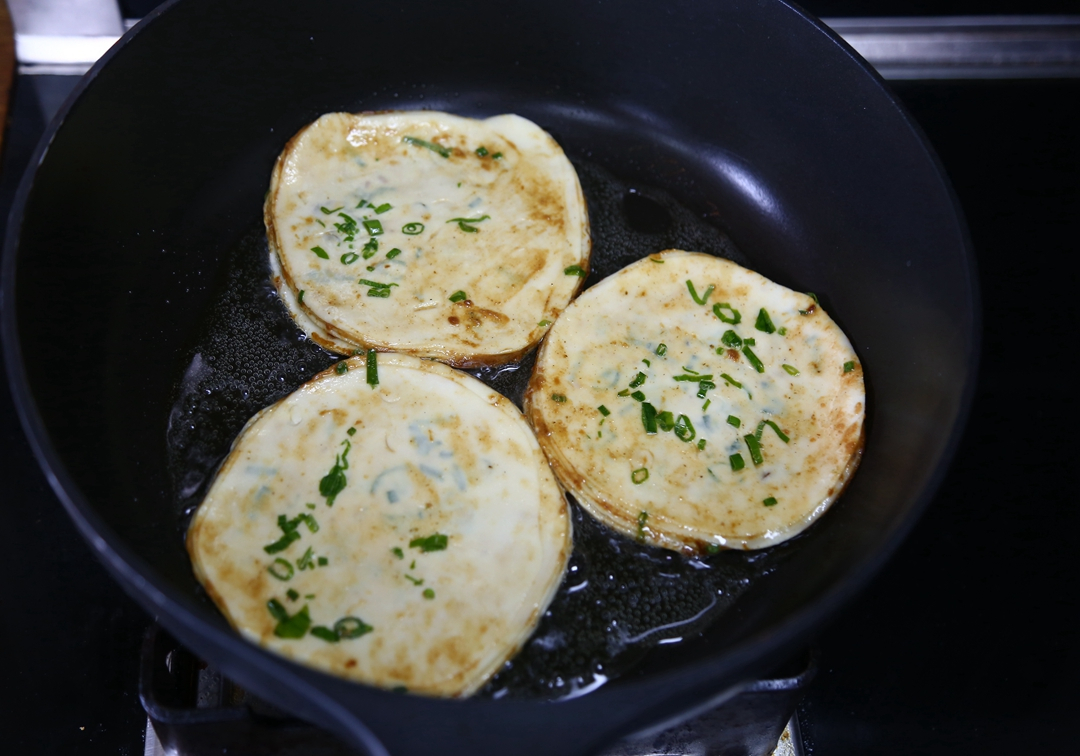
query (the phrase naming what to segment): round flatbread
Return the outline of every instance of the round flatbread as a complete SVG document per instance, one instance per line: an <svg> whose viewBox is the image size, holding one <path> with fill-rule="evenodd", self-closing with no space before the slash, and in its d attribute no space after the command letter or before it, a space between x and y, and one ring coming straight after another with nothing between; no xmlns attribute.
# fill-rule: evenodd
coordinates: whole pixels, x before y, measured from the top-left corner
<svg viewBox="0 0 1080 756"><path fill-rule="evenodd" d="M480 687L526 640L560 584L572 544L566 502L527 423L511 402L473 378L438 363L407 356L381 354L371 373L365 356L340 363L252 419L237 439L191 524L186 541L198 579L234 627L248 639L290 659L356 681L437 696L465 696Z"/></svg>
<svg viewBox="0 0 1080 756"><path fill-rule="evenodd" d="M322 346L345 355L366 347L435 358L456 366L494 365L514 360L535 344L573 297L587 272L591 246L586 208L576 173L558 144L533 122L511 114L480 120L424 111L356 114L329 113L303 129L287 144L274 169L264 211L274 282L299 326Z"/></svg>
<svg viewBox="0 0 1080 756"><path fill-rule="evenodd" d="M846 336L811 296L794 292L732 262L704 254L670 250L636 262L593 286L567 308L542 345L526 397L526 411L560 481L593 516L626 534L652 544L689 553L709 552L719 548L762 548L787 539L807 528L839 495L857 465L862 448L865 395L861 366Z"/></svg>

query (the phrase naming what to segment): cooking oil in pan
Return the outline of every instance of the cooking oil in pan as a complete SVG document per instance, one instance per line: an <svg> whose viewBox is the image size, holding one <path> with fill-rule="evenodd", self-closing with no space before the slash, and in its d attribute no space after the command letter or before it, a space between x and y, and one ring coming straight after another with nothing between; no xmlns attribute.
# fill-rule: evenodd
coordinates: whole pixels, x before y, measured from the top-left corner
<svg viewBox="0 0 1080 756"><path fill-rule="evenodd" d="M747 587L777 566L789 549L786 544L758 552L725 552L697 559L638 543L597 524L573 501L574 549L562 585L529 641L477 695L489 697L565 698L585 694L635 666L654 646L689 641L718 620ZM166 437L179 528L182 533L236 435L252 414L282 398L338 359L311 342L295 327L270 282L265 234L259 220L230 252L224 281L203 321L184 374L179 377ZM593 247L586 287L648 254L671 248L708 252L747 265L747 261L728 237L659 190L625 184L591 163L575 161L589 211ZM536 355L533 351L515 364L469 371L520 406Z"/></svg>

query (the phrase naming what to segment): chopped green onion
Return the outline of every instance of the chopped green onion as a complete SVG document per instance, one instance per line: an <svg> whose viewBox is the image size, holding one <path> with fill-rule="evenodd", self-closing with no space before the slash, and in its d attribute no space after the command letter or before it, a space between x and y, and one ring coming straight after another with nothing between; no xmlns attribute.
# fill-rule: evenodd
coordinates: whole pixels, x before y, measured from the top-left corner
<svg viewBox="0 0 1080 756"><path fill-rule="evenodd" d="M630 394L631 398L635 399L636 401L643 402L646 397L644 393L640 391L635 391Z"/></svg>
<svg viewBox="0 0 1080 756"><path fill-rule="evenodd" d="M475 150L475 154L480 157L484 157L488 155L489 151L482 145Z"/></svg>
<svg viewBox="0 0 1080 756"><path fill-rule="evenodd" d="M558 403L564 403L567 401L567 397L565 395L557 393L553 393L551 396L552 400Z"/></svg>
<svg viewBox="0 0 1080 756"><path fill-rule="evenodd" d="M401 249L397 248L392 248L386 255L386 259L390 260L395 258L401 254Z"/></svg>
<svg viewBox="0 0 1080 756"><path fill-rule="evenodd" d="M402 141L411 145L428 149L437 153L445 158L449 158L452 153L450 149L441 145L415 137L409 136L403 136Z"/></svg>
<svg viewBox="0 0 1080 756"><path fill-rule="evenodd" d="M369 349L366 358L366 382L373 388L379 384L376 350Z"/></svg>
<svg viewBox="0 0 1080 756"><path fill-rule="evenodd" d="M646 481L649 476L649 472L647 468L643 467L632 471L631 475L631 479L634 484L638 485Z"/></svg>
<svg viewBox="0 0 1080 756"><path fill-rule="evenodd" d="M786 335L787 331L786 327L782 326L778 328L777 333L782 336Z"/></svg>
<svg viewBox="0 0 1080 756"><path fill-rule="evenodd" d="M789 443L790 439L779 427L773 420L763 420L758 424L755 434L756 438L760 440L762 435L763 430L766 425L771 427L782 442Z"/></svg>
<svg viewBox="0 0 1080 756"><path fill-rule="evenodd" d="M384 203L374 208L375 214L382 214L392 209L392 205L388 203Z"/></svg>
<svg viewBox="0 0 1080 756"><path fill-rule="evenodd" d="M340 361L335 367L335 374L342 375L348 372L348 364L344 361Z"/></svg>
<svg viewBox="0 0 1080 756"><path fill-rule="evenodd" d="M351 616L346 616L335 622L333 629L337 636L342 639L354 639L372 631L375 629L358 618Z"/></svg>
<svg viewBox="0 0 1080 756"><path fill-rule="evenodd" d="M677 375L672 378L676 381L687 382L696 382L709 381L713 378L713 374L707 374L705 375Z"/></svg>
<svg viewBox="0 0 1080 756"><path fill-rule="evenodd" d="M649 261L659 264L663 264L666 262L663 260L651 257L649 257Z"/></svg>
<svg viewBox="0 0 1080 756"><path fill-rule="evenodd" d="M418 538L411 540L409 544L409 548L420 548L422 553L445 550L448 543L448 535L436 533L430 536Z"/></svg>
<svg viewBox="0 0 1080 756"><path fill-rule="evenodd" d="M630 382L629 387L634 388L638 387L642 385L646 382L646 377L644 373L638 372L634 379Z"/></svg>
<svg viewBox="0 0 1080 756"><path fill-rule="evenodd" d="M313 562L313 547L308 547L308 548L303 555L297 562L297 568L302 571L311 569L315 569L315 565Z"/></svg>
<svg viewBox="0 0 1080 756"><path fill-rule="evenodd" d="M711 403L711 399L707 399L702 407L702 412L704 413L708 408Z"/></svg>
<svg viewBox="0 0 1080 756"><path fill-rule="evenodd" d="M356 427L351 427L346 431L349 436L354 436L357 431Z"/></svg>
<svg viewBox="0 0 1080 756"><path fill-rule="evenodd" d="M776 329L770 317L765 308L761 308L756 319L755 328L760 331L767 333L774 333Z"/></svg>
<svg viewBox="0 0 1080 756"><path fill-rule="evenodd" d="M324 626L317 626L310 629L310 634L325 641L332 643L336 643L339 642L339 636L331 629Z"/></svg>
<svg viewBox="0 0 1080 756"><path fill-rule="evenodd" d="M278 580L287 581L293 577L294 573L294 569L292 565L289 561L279 557L275 559L273 563L267 568L269 573ZM280 574L275 568L280 566L284 574Z"/></svg>
<svg viewBox="0 0 1080 756"><path fill-rule="evenodd" d="M287 609L276 599L272 598L267 601L267 607L269 612L274 619L280 622L288 619L289 615Z"/></svg>
<svg viewBox="0 0 1080 756"><path fill-rule="evenodd" d="M610 410L603 405L601 405L596 409L605 417L610 416Z"/></svg>
<svg viewBox="0 0 1080 756"><path fill-rule="evenodd" d="M348 265L353 263L357 261L360 257L357 253L353 252L347 252L340 257L340 261L344 264Z"/></svg>
<svg viewBox="0 0 1080 756"><path fill-rule="evenodd" d="M655 434L657 431L657 411L651 403L647 402L642 402L641 413L643 425L647 434Z"/></svg>
<svg viewBox="0 0 1080 756"><path fill-rule="evenodd" d="M298 599L300 595L295 589L290 588L286 593L286 595L290 601L294 601Z"/></svg>
<svg viewBox="0 0 1080 756"><path fill-rule="evenodd" d="M764 373L765 369L763 364L750 348L749 346L744 346L741 351L758 373Z"/></svg>
<svg viewBox="0 0 1080 756"><path fill-rule="evenodd" d="M770 507L777 504L777 499L771 496L764 499L763 502L764 506Z"/></svg>
<svg viewBox="0 0 1080 756"><path fill-rule="evenodd" d="M683 370L688 373L694 374L695 375L699 374L698 371L697 371L685 366L683 366Z"/></svg>
<svg viewBox="0 0 1080 756"><path fill-rule="evenodd" d="M369 289L366 295L370 297L381 298L389 298L391 291L388 287L385 289Z"/></svg>
<svg viewBox="0 0 1080 756"><path fill-rule="evenodd" d="M408 580L415 586L419 586L423 584L425 580L416 578L410 575L406 574L404 577ZM412 566L412 569L415 565L415 561Z"/></svg>
<svg viewBox="0 0 1080 756"><path fill-rule="evenodd" d="M328 558L324 556L318 556L317 561L319 566L324 566L328 565Z"/></svg>
<svg viewBox="0 0 1080 756"><path fill-rule="evenodd" d="M358 284L377 289L389 289L392 287L399 285L395 283L388 283L377 282L366 279L359 279Z"/></svg>
<svg viewBox="0 0 1080 756"><path fill-rule="evenodd" d="M390 550L398 559L404 559L404 554L403 550L399 547L395 547Z"/></svg>
<svg viewBox="0 0 1080 756"><path fill-rule="evenodd" d="M280 539L273 543L264 546L264 551L268 554L275 554L285 550L292 543L300 538L300 534L293 529L285 532Z"/></svg>
<svg viewBox="0 0 1080 756"><path fill-rule="evenodd" d="M701 439L698 441L697 448L700 450L704 450L704 449L706 445L706 439Z"/></svg>
<svg viewBox="0 0 1080 756"><path fill-rule="evenodd" d="M402 228L402 233L409 235L417 235L423 232L425 227L424 224L417 222L406 223Z"/></svg>
<svg viewBox="0 0 1080 756"><path fill-rule="evenodd" d="M747 434L743 437L746 443L753 462L756 467L763 463L763 458L760 443L754 434Z"/></svg>
<svg viewBox="0 0 1080 756"><path fill-rule="evenodd" d="M725 332L721 338L722 343L729 348L740 348L743 344L742 339L732 330L730 329Z"/></svg>
<svg viewBox="0 0 1080 756"><path fill-rule="evenodd" d="M364 259L369 259L377 253L378 249L378 239L371 238L364 246L362 250Z"/></svg>
<svg viewBox="0 0 1080 756"><path fill-rule="evenodd" d="M630 392L628 388L618 392L618 396L622 397L629 396Z"/></svg>
<svg viewBox="0 0 1080 756"><path fill-rule="evenodd" d="M793 366L787 364L783 364L782 369L790 375L795 376L799 375L800 371Z"/></svg>
<svg viewBox="0 0 1080 756"><path fill-rule="evenodd" d="M503 158L503 153L499 152L496 152L492 157L497 160Z"/></svg>
<svg viewBox="0 0 1080 756"><path fill-rule="evenodd" d="M294 615L288 616L286 610L276 600L271 599L286 615L285 619L280 619L277 625L274 629L274 634L281 638L293 639L302 638L307 632L311 622L307 605ZM270 612L278 618L273 609Z"/></svg>
<svg viewBox="0 0 1080 756"><path fill-rule="evenodd" d="M340 205L338 208L330 209L326 208L325 206L321 206L320 209L321 212L326 215L330 215L339 211L344 208Z"/></svg>
<svg viewBox="0 0 1080 756"><path fill-rule="evenodd" d="M707 554L712 555L719 553L720 549L719 545L712 543L706 544L706 550Z"/></svg>
<svg viewBox="0 0 1080 756"><path fill-rule="evenodd" d="M710 380L702 380L699 384L699 388L696 396L701 399L705 399L708 391L712 389L716 388L716 384Z"/></svg>
<svg viewBox="0 0 1080 756"><path fill-rule="evenodd" d="M729 455L729 461L732 471L736 472L743 469L745 467L745 463L740 453Z"/></svg>
<svg viewBox="0 0 1080 756"><path fill-rule="evenodd" d="M714 314L722 321L734 325L742 321L740 312L727 303L717 303L712 307ZM724 308L732 314L729 316L725 315L723 312Z"/></svg>
<svg viewBox="0 0 1080 756"><path fill-rule="evenodd" d="M657 419L660 429L665 432L669 432L673 430L675 426L675 419L673 413L665 410L658 413L657 415Z"/></svg>
<svg viewBox="0 0 1080 756"><path fill-rule="evenodd" d="M815 293L811 292L805 292L805 294L811 298L814 302L816 304L820 305L820 302L818 297Z"/></svg>
<svg viewBox="0 0 1080 756"><path fill-rule="evenodd" d="M572 275L580 277L584 277L587 276L587 272L579 265L575 264L568 267L564 269L564 275Z"/></svg>
<svg viewBox="0 0 1080 756"><path fill-rule="evenodd" d="M746 338L744 341L744 345L751 346L755 346L757 341L753 338Z"/></svg>
<svg viewBox="0 0 1080 756"><path fill-rule="evenodd" d="M648 511L641 511L637 519L638 530L637 531L637 539L640 543L644 541L645 531L645 527L648 517Z"/></svg>
<svg viewBox="0 0 1080 756"><path fill-rule="evenodd" d="M434 590L430 588L426 588L422 593L424 598L430 600L435 598L435 594Z"/></svg>
<svg viewBox="0 0 1080 756"><path fill-rule="evenodd" d="M297 298L298 303L302 303L304 298L305 290L299 290Z"/></svg>
<svg viewBox="0 0 1080 756"><path fill-rule="evenodd" d="M703 294L699 297L691 280L687 279L686 284L693 299L698 305L705 305L715 287L711 283Z"/></svg>
<svg viewBox="0 0 1080 756"><path fill-rule="evenodd" d="M726 422L733 427L738 428L741 426L741 420L737 417L730 414L727 418Z"/></svg>
<svg viewBox="0 0 1080 756"><path fill-rule="evenodd" d="M681 440L685 442L691 442L696 436L696 432L690 420L686 415L680 414L677 419L675 424L674 431L675 435Z"/></svg>
<svg viewBox="0 0 1080 756"><path fill-rule="evenodd" d="M480 230L470 224L478 223L491 218L486 214L477 218L454 218L445 222L450 223L454 223L456 222L461 230L470 233L476 233Z"/></svg>
<svg viewBox="0 0 1080 756"><path fill-rule="evenodd" d="M855 368L855 361L849 361L844 363L843 369L844 373L852 372Z"/></svg>
<svg viewBox="0 0 1080 756"><path fill-rule="evenodd" d="M646 366L651 367L651 363L648 359L644 359L643 357L642 362L646 364Z"/></svg>
<svg viewBox="0 0 1080 756"><path fill-rule="evenodd" d="M655 350L655 354L659 356L663 356L666 354L667 348L666 344L660 343Z"/></svg>
<svg viewBox="0 0 1080 756"><path fill-rule="evenodd" d="M449 297L449 301L456 303L466 300L467 296L466 292L462 290L458 290Z"/></svg>
<svg viewBox="0 0 1080 756"><path fill-rule="evenodd" d="M551 321L545 319L540 321L539 320L538 327L543 327L551 325Z"/></svg>
<svg viewBox="0 0 1080 756"><path fill-rule="evenodd" d="M381 222L376 219L372 220L364 220L363 224L370 236L377 236L384 233Z"/></svg>
<svg viewBox="0 0 1080 756"><path fill-rule="evenodd" d="M721 378L727 383L732 386L736 388L741 388L743 387L741 383L737 381L729 375L725 373L721 373Z"/></svg>
<svg viewBox="0 0 1080 756"><path fill-rule="evenodd" d="M324 249L319 246L313 246L310 251L314 253L318 257L322 259L329 259L329 255Z"/></svg>

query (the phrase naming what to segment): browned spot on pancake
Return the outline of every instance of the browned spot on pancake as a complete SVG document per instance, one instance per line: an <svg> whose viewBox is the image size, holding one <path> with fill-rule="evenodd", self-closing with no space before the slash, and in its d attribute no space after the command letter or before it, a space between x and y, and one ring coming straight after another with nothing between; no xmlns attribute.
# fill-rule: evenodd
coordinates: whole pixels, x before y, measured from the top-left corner
<svg viewBox="0 0 1080 756"><path fill-rule="evenodd" d="M730 359L737 362L740 361L740 353L735 348L730 348L726 350L726 356Z"/></svg>
<svg viewBox="0 0 1080 756"><path fill-rule="evenodd" d="M452 325L459 325L460 321L458 317L454 316L450 316L447 321Z"/></svg>

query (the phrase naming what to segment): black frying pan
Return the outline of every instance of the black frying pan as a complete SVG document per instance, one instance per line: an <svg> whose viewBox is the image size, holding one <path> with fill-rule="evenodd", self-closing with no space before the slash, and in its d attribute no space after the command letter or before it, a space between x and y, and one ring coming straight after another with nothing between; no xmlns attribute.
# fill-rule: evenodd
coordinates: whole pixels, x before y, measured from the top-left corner
<svg viewBox="0 0 1080 756"><path fill-rule="evenodd" d="M781 2L552 3L297 3L244 0L183 0L148 18L93 70L42 142L14 206L4 257L4 344L14 393L32 445L70 514L119 582L185 643L247 688L374 754L585 754L621 734L665 722L718 699L786 652L864 584L902 538L940 480L969 403L977 350L977 308L972 255L949 184L918 129L867 65L821 25ZM236 247L256 228L272 162L291 133L324 111L419 107L477 116L516 111L552 131L572 158L604 169L628 186L651 187L724 231L758 271L794 288L819 292L860 353L870 387L867 447L862 466L843 499L697 638L655 649L634 669L587 695L555 703L527 699L448 701L390 694L300 668L241 641L200 595L182 544L183 517L165 440L186 361L226 287ZM255 367L243 378L257 386L300 381Z"/></svg>

